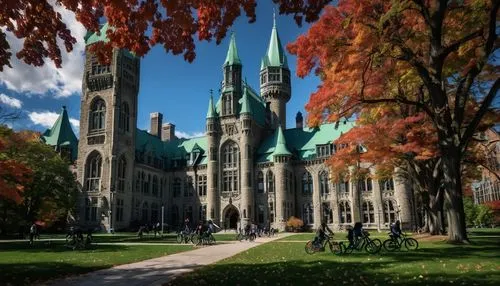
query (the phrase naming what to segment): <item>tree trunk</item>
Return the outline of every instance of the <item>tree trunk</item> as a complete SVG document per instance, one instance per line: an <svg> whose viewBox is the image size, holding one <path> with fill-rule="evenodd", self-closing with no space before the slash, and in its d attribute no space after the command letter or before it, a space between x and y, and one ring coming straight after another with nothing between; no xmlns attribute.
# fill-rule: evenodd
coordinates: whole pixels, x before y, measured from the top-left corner
<svg viewBox="0 0 500 286"><path fill-rule="evenodd" d="M448 233L448 241L454 243L461 243L468 242L465 219L462 191L462 187L460 167L460 158L458 150L455 152L451 152L443 153L443 165L444 177L445 197L447 205ZM455 151L454 149L449 151Z"/></svg>

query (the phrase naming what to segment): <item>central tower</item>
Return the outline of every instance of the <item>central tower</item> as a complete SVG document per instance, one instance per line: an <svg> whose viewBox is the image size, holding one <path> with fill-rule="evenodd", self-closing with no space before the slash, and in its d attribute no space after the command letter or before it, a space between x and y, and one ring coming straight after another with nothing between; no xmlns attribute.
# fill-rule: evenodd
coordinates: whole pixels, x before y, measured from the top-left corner
<svg viewBox="0 0 500 286"><path fill-rule="evenodd" d="M286 104L289 100L291 96L290 73L287 62L287 59L279 38L276 26L276 20L274 15L273 18L273 26L270 40L266 55L261 59L260 78L260 91L261 95L266 102L271 112L271 126L274 130L281 124L282 129L286 129Z"/></svg>

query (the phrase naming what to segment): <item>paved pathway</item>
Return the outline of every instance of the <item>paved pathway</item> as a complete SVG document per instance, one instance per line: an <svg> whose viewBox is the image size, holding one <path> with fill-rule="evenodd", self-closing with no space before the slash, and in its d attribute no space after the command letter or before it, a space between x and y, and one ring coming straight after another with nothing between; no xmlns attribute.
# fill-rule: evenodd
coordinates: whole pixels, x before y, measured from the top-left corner
<svg viewBox="0 0 500 286"><path fill-rule="evenodd" d="M259 238L254 242L247 242L224 244L202 247L198 249L143 261L135 263L122 265L102 270L92 272L82 275L54 281L49 285L56 286L69 285L73 286L118 285L162 285L170 281L176 275L192 271L196 268L206 265L211 264L267 242L291 235L292 234L283 233L271 238Z"/></svg>

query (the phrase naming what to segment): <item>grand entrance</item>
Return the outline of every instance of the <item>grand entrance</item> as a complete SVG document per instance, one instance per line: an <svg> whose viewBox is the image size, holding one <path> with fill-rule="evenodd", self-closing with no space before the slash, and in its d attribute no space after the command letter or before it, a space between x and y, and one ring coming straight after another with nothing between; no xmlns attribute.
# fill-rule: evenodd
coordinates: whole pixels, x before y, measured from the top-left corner
<svg viewBox="0 0 500 286"><path fill-rule="evenodd" d="M226 209L224 217L224 227L226 228L233 229L237 229L237 227L239 220L240 217L239 212L235 206L231 205L226 208Z"/></svg>

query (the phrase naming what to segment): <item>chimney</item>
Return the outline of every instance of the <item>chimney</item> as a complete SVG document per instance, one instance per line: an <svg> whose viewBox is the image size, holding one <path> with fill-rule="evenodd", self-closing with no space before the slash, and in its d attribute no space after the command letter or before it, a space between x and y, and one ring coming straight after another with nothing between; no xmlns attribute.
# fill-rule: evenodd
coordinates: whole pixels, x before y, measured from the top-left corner
<svg viewBox="0 0 500 286"><path fill-rule="evenodd" d="M301 112L299 112L301 111L297 112L296 117L296 128L304 129L303 128L303 117Z"/></svg>
<svg viewBox="0 0 500 286"><path fill-rule="evenodd" d="M175 125L171 123L166 123L162 125L161 136L161 140L166 142L172 140L176 138L175 135Z"/></svg>
<svg viewBox="0 0 500 286"><path fill-rule="evenodd" d="M161 129L163 116L162 114L158 112L155 112L150 114L150 124L151 122L150 130L150 134L151 134L160 138L161 138Z"/></svg>

